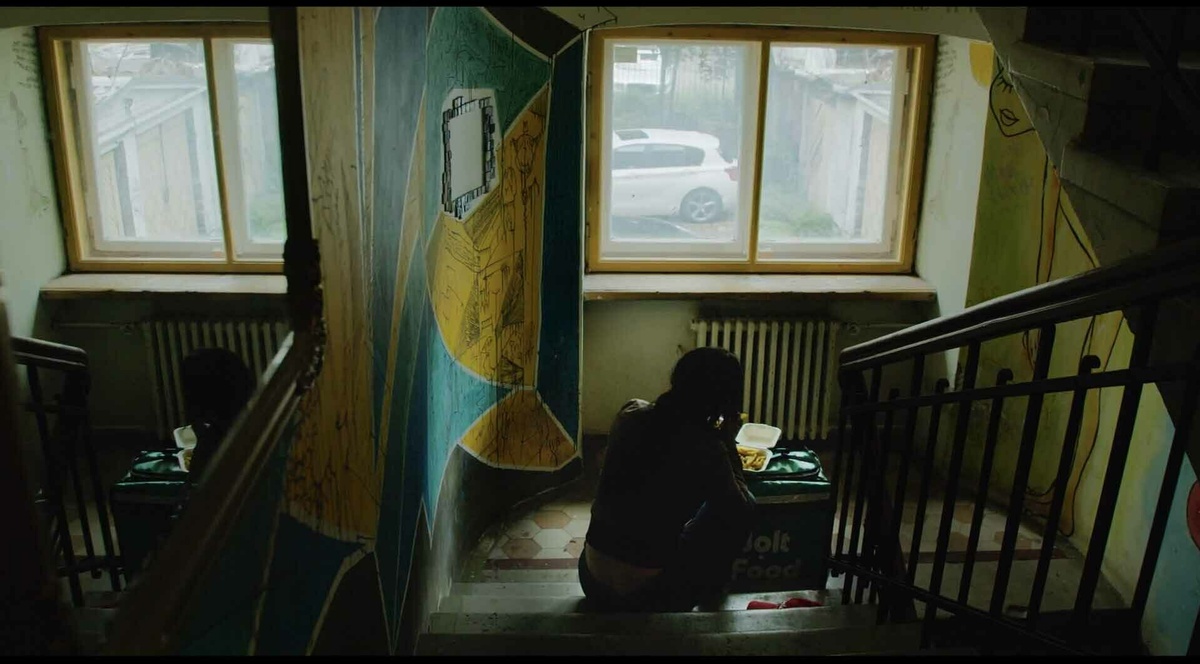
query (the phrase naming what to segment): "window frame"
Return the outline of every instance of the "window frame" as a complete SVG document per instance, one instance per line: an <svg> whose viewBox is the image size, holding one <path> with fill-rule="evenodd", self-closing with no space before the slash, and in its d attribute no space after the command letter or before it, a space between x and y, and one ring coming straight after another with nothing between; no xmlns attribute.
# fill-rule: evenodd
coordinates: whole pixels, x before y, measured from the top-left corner
<svg viewBox="0 0 1200 664"><path fill-rule="evenodd" d="M589 273L912 273L917 225L924 179L924 168L937 37L929 34L787 27L733 26L687 26L593 29L587 33L585 199L585 271ZM609 103L606 87L606 42L627 39L652 39L690 41L738 41L758 43L758 80L747 86L756 89L754 163L740 166L742 173L751 175L748 258L737 262L721 259L688 261L602 258L600 254L603 221L600 217L604 190L603 150L611 131L604 116ZM908 82L896 86L904 91L901 120L896 123L899 172L894 252L890 258L835 256L826 259L780 260L760 261L758 243L761 179L771 44L899 47L908 49Z"/></svg>
<svg viewBox="0 0 1200 664"><path fill-rule="evenodd" d="M271 43L270 25L264 22L179 22L38 27L40 56L60 210L69 269L74 272L283 273L283 259L279 244L252 242L245 224L233 225L230 213L234 190L241 184L230 180L229 170L226 166L226 155L236 160L237 132L222 132L220 107L229 105L217 87L214 41L233 40L257 43ZM90 141L84 141L73 97L76 93L65 51L91 39L121 41L200 40L204 43L206 80L217 188L224 255L219 258L146 256L145 251L163 250L183 243L146 240L144 252L123 248L124 256L118 253L97 255L95 250L104 242L98 237L93 241L87 192L83 184L90 176L82 169L91 168Z"/></svg>

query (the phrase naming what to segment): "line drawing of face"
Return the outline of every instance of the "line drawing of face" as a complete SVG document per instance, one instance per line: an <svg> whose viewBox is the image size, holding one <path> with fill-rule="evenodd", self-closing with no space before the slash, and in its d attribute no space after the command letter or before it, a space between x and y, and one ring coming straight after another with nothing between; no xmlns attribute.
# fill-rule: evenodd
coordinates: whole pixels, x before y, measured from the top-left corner
<svg viewBox="0 0 1200 664"><path fill-rule="evenodd" d="M991 114L1002 134L1007 137L1015 137L1033 131L1034 128L1012 84L1008 79L1001 62L997 58L996 67L996 73L989 90L989 105Z"/></svg>

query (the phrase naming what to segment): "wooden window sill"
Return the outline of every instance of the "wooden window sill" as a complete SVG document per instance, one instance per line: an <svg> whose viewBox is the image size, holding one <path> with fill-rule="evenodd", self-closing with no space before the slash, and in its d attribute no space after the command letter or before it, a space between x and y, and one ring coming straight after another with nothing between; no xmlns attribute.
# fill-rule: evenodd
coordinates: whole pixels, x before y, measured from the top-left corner
<svg viewBox="0 0 1200 664"><path fill-rule="evenodd" d="M794 299L932 301L937 293L930 284L916 276L898 275L679 274L661 274L597 273L585 275L583 281L584 299L590 301L610 300L697 299L740 299L761 300Z"/></svg>
<svg viewBox="0 0 1200 664"><path fill-rule="evenodd" d="M51 300L145 297L169 297L192 296L205 299L224 299L248 296L282 298L286 293L287 287L286 276L280 275L228 274L76 273L61 276L45 284L40 291L42 299Z"/></svg>

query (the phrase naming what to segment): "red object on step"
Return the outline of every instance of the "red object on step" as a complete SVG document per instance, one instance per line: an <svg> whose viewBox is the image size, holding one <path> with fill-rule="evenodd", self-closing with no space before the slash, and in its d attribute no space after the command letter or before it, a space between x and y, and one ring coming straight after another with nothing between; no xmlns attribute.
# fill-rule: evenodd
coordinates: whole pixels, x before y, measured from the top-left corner
<svg viewBox="0 0 1200 664"><path fill-rule="evenodd" d="M822 606L822 602L797 597L799 598L791 598L782 604L782 608L798 608L817 607Z"/></svg>
<svg viewBox="0 0 1200 664"><path fill-rule="evenodd" d="M760 600L753 600L748 603L747 609L751 610L762 609L797 608L803 608L823 606L821 602L804 598L798 597L789 599L782 604Z"/></svg>

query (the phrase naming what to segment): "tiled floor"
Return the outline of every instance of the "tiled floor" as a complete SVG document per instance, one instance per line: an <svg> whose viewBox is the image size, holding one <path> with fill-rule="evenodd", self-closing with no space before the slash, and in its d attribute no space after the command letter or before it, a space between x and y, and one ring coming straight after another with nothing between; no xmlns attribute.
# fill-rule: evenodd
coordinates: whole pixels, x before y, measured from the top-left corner
<svg viewBox="0 0 1200 664"><path fill-rule="evenodd" d="M481 543L482 568L498 570L541 569L573 569L577 564L590 521L591 498L584 491L578 491L556 498L536 508L519 513L514 518L497 525Z"/></svg>

